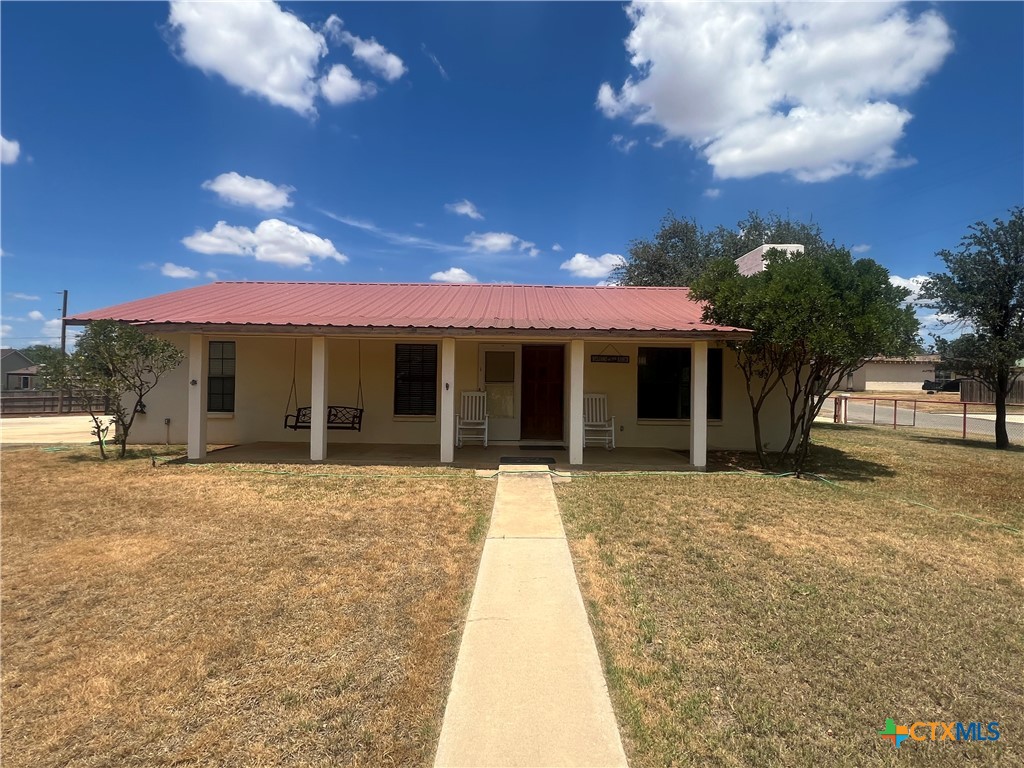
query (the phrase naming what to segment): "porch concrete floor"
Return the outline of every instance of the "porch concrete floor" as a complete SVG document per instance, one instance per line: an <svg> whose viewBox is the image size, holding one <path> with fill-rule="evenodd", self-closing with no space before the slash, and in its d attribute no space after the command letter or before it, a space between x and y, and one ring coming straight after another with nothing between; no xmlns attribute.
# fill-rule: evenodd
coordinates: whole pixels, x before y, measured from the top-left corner
<svg viewBox="0 0 1024 768"><path fill-rule="evenodd" d="M324 464L390 466L415 466L430 467L443 466L439 460L439 447L433 445L331 443ZM589 471L622 471L635 470L678 471L691 469L687 453L661 448L617 448L611 451L601 448L587 448L584 452L584 463L581 469ZM292 442L257 442L220 448L209 452L205 461L212 463L309 464L309 444ZM554 469L571 470L567 449L541 448L526 449L513 445L491 445L486 447L475 445L456 449L453 467L475 469L496 469L502 457L549 457L555 459Z"/></svg>

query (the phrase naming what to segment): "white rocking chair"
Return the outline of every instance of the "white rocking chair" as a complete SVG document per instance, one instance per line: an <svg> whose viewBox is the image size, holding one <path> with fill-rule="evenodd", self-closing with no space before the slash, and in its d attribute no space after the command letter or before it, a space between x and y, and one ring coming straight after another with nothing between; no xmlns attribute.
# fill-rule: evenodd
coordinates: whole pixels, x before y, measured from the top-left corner
<svg viewBox="0 0 1024 768"><path fill-rule="evenodd" d="M461 399L461 412L458 416L456 428L456 445L461 448L466 440L480 441L485 448L488 444L488 418L486 402L486 393L481 391L462 392Z"/></svg>
<svg viewBox="0 0 1024 768"><path fill-rule="evenodd" d="M603 394L584 394L583 407L584 446L593 445L602 445L608 450L615 449L615 418L608 416L607 403L607 397Z"/></svg>

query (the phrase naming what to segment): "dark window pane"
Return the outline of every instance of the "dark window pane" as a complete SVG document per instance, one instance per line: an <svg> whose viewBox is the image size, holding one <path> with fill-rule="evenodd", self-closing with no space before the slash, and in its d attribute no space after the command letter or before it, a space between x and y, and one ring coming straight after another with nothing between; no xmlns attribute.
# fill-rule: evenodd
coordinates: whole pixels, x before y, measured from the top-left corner
<svg viewBox="0 0 1024 768"><path fill-rule="evenodd" d="M437 344L395 344L395 376L394 409L395 415L436 415L437 383Z"/></svg>
<svg viewBox="0 0 1024 768"><path fill-rule="evenodd" d="M690 419L691 348L639 347L638 351L637 386L637 416L642 419ZM722 419L722 365L723 357L721 349L708 349L707 409L708 419Z"/></svg>
<svg viewBox="0 0 1024 768"><path fill-rule="evenodd" d="M208 395L207 412L234 412L235 370L235 342L227 341L210 341L209 346L208 385Z"/></svg>

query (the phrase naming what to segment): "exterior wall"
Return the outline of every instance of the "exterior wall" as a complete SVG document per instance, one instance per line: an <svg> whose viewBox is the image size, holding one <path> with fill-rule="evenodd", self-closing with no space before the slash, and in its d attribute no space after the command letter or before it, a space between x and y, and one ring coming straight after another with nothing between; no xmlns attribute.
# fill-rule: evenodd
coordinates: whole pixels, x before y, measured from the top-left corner
<svg viewBox="0 0 1024 768"><path fill-rule="evenodd" d="M294 359L299 406L309 405L311 386L311 339L298 337L206 336L206 341L236 341L235 413L208 415L208 442L215 445L270 441L309 442L309 432L283 429ZM432 343L440 339L419 338L328 339L330 405L355 405L361 359L364 411L362 432L329 430L330 443L359 443L440 444L439 416L405 417L393 415L394 349L395 342ZM589 356L601 353L609 344L603 341L585 343L584 392L607 394L609 414L616 417L617 445L624 447L659 447L688 450L690 434L689 420L641 420L636 417L637 350L641 346L687 346L683 343L659 342L614 342L617 352L629 356L629 364L592 363ZM188 361L166 375L146 399L146 413L138 416L131 435L132 443L185 443L187 439ZM735 354L726 348L723 357L723 419L708 422L708 449L753 450L753 430L743 377L735 364ZM564 344L566 354L563 438L568 441L569 364L567 340L456 339L455 404L458 412L461 391L478 390L481 344ZM764 413L769 419L763 431L768 449L780 448L786 434L784 410L768 407ZM189 339L186 334L162 335L184 352Z"/></svg>
<svg viewBox="0 0 1024 768"><path fill-rule="evenodd" d="M934 363L924 362L869 362L853 373L852 391L919 391L925 381L934 379L935 375Z"/></svg>
<svg viewBox="0 0 1024 768"><path fill-rule="evenodd" d="M647 342L613 344L620 355L629 355L629 364L591 363L591 354L600 354L608 345L604 341L585 344L584 383L585 392L607 394L609 415L616 417L616 444L625 447L660 447L682 450L689 450L690 420L646 420L638 418L636 392L638 347L679 346L675 344ZM722 420L708 420L707 450L754 450L752 420L744 379L736 364L736 353L724 347L723 360L723 391ZM770 451L781 448L788 433L783 397L777 399L778 409L768 404L762 412L762 437ZM722 347L726 345L711 343L708 348Z"/></svg>

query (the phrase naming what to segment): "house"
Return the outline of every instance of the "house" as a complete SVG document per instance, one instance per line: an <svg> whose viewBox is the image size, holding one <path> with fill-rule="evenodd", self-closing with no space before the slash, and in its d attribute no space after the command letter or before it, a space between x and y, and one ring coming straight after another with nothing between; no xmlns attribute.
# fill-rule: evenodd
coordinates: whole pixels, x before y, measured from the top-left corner
<svg viewBox="0 0 1024 768"><path fill-rule="evenodd" d="M105 318L132 324L168 340L186 353L186 361L151 392L131 434L133 442L187 442L189 459L204 459L208 444L308 441L310 460L324 461L333 445L348 443L435 445L441 462L454 461L456 416L462 392L486 391L490 438L494 443L565 446L572 465L584 463L583 394L606 394L609 415L616 417L618 447L653 447L687 451L691 466L704 468L708 448L753 450L753 430L744 381L727 342L751 336L745 329L702 323L700 305L682 288L584 287L464 284L370 284L295 282L217 282L68 317L74 326ZM361 430L332 430L326 422L328 406L362 406ZM767 448L781 447L788 431L782 407L763 428ZM285 428L285 418L297 404L312 407L308 432Z"/></svg>
<svg viewBox="0 0 1024 768"><path fill-rule="evenodd" d="M764 271L766 266L764 255L771 250L779 250L789 254L804 252L804 246L800 244L764 244L735 259L739 273L744 276L749 276Z"/></svg>
<svg viewBox="0 0 1024 768"><path fill-rule="evenodd" d="M950 378L949 371L936 371L936 365L940 359L938 355L917 355L908 357L879 357L868 360L860 368L848 375L845 382L841 383L840 388L849 391L908 391L920 392L925 381L937 381L941 382Z"/></svg>
<svg viewBox="0 0 1024 768"><path fill-rule="evenodd" d="M2 389L6 391L33 389L35 377L38 373L38 368L33 361L17 350L9 348L0 349L0 380L2 380Z"/></svg>

